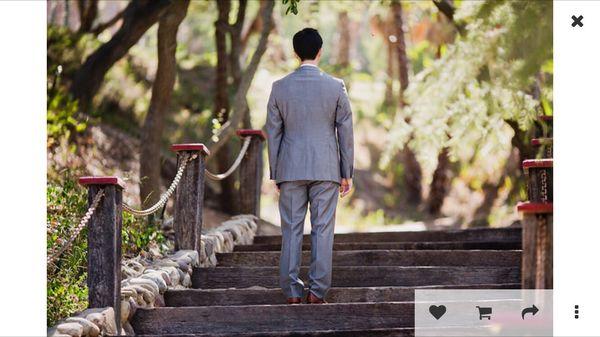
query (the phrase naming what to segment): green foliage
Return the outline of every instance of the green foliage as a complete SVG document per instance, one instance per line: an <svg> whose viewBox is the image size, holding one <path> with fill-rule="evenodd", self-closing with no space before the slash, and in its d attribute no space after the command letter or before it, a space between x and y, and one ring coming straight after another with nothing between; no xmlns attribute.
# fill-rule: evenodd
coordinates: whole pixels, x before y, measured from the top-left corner
<svg viewBox="0 0 600 337"><path fill-rule="evenodd" d="M47 69L48 79L52 79L57 72L59 65L62 69L60 73L69 80L78 69L90 52L99 46L101 42L93 34L81 34L71 31L68 27L49 25L47 29Z"/></svg>
<svg viewBox="0 0 600 337"><path fill-rule="evenodd" d="M52 326L59 320L87 307L86 264L86 257L87 243L86 239L87 229L83 229L70 248L53 264L47 266L47 326ZM77 185L74 172L65 171L60 174L61 180L49 178L47 189L47 248L49 254L63 244L71 236L73 228L77 225L81 217L87 211L87 195L86 190Z"/></svg>
<svg viewBox="0 0 600 337"><path fill-rule="evenodd" d="M87 123L77 120L78 106L77 101L73 100L69 95L61 91L59 91L48 97L47 118L47 125L48 147L51 147L59 143L63 138L69 140L74 132L82 132L87 128Z"/></svg>
<svg viewBox="0 0 600 337"><path fill-rule="evenodd" d="M548 62L552 57L552 3L543 1L535 2L463 2L456 14L456 20L466 23L466 33L449 46L445 54L413 78L405 94L409 105L402 112L397 114L390 135L391 141L381 162L384 166L391 162L392 155L407 144L414 150L425 171L431 173L437 164L437 155L443 147L448 147L452 159L470 164L475 155L491 158L505 158L513 131L506 125L505 120L517 121L522 130L529 128L536 116L542 113L540 99L549 108L551 104L551 80L543 83L535 79L537 75L548 69ZM535 97L533 92L536 85L542 85L542 97ZM494 166L502 160L495 159Z"/></svg>
<svg viewBox="0 0 600 337"><path fill-rule="evenodd" d="M152 221L143 221L126 212L123 212L122 250L123 257L131 257L148 252L152 248L156 248L162 251L166 251L166 239L160 230Z"/></svg>
<svg viewBox="0 0 600 337"><path fill-rule="evenodd" d="M81 36L71 32L67 29L63 27L48 26L48 51L47 76L48 80L47 87L47 134L48 138L47 143L48 147L52 147L58 144L62 141L68 142L72 137L73 133L83 132L87 128L87 123L81 121L77 118L78 110L78 103L68 94L66 89L63 85L63 79L71 76L79 66L83 59L83 52L80 44L82 40Z"/></svg>
<svg viewBox="0 0 600 337"><path fill-rule="evenodd" d="M287 15L291 12L295 15L299 14L298 13L298 5L300 1L301 0L282 0L282 4L284 5L288 5L288 7L286 10L285 14Z"/></svg>

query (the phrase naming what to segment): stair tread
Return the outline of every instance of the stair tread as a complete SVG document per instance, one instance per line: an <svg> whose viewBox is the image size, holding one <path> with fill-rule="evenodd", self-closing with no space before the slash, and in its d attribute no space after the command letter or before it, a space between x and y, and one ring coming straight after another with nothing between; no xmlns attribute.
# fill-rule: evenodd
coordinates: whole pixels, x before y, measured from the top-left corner
<svg viewBox="0 0 600 337"><path fill-rule="evenodd" d="M333 248L334 251L341 250L508 250L512 250L521 249L521 240L508 240L504 241L430 241L408 242L386 242L388 241L376 242L344 243L334 243ZM281 244L255 244L249 245L239 245L234 247L234 252L249 251L277 251L281 250ZM310 244L306 243L302 246L302 250L310 250Z"/></svg>
<svg viewBox="0 0 600 337"><path fill-rule="evenodd" d="M395 266L453 266L520 266L521 250L418 250L414 251L385 249L387 250L346 250L333 252L333 266L358 266L362 265ZM274 266L279 264L280 251L263 251L261 252L238 252L217 254L218 266ZM304 251L301 262L307 266L310 262L310 252Z"/></svg>
<svg viewBox="0 0 600 337"><path fill-rule="evenodd" d="M284 296L279 287L279 261L281 236L256 236L254 245L236 246L234 252L217 254L218 267L193 269L192 279L193 289L169 290L164 294L166 307L137 310L131 322L137 336L188 337L209 337L240 336L244 337L355 336L414 336L414 293L420 289L520 289L521 241L521 227L498 229L474 229L443 231L336 234L334 240L332 286L327 295L328 305L286 305ZM310 236L304 235L303 264L300 275L307 282L310 256Z"/></svg>
<svg viewBox="0 0 600 337"><path fill-rule="evenodd" d="M345 233L335 234L334 238L334 242L338 243L357 242L378 242L383 240L396 242L417 241L448 241L448 239L460 239L460 241L490 241L492 237L495 240L520 240L522 229L519 227L506 227L504 228L480 228L449 230L430 231L380 232ZM264 235L254 237L254 243L259 244L264 244L281 243L281 235ZM310 235L308 234L303 236L304 243L310 243Z"/></svg>
<svg viewBox="0 0 600 337"><path fill-rule="evenodd" d="M520 283L520 267L468 267L446 266L334 266L332 276L332 286L340 287L363 286L367 287L374 286L388 286L401 285L405 286L422 285L437 285L491 283ZM192 277L193 288L246 288L252 286L261 286L269 288L277 288L279 284L278 267L228 267L206 268L195 268ZM303 280L307 280L308 267L302 267L300 275Z"/></svg>
<svg viewBox="0 0 600 337"><path fill-rule="evenodd" d="M355 330L405 328L411 328L414 321L414 304L410 302L387 302L385 303L340 303L320 305L255 305L233 306L190 307L143 309L137 311L132 321L132 325L137 334L156 334L215 333L286 332L320 330Z"/></svg>
<svg viewBox="0 0 600 337"><path fill-rule="evenodd" d="M284 332L283 331L271 332L264 332L236 333L235 336L240 337L324 337L354 337L358 336L375 337L410 337L414 336L414 328L393 328L383 329L375 328L377 329L347 330L319 330ZM197 334L173 334L151 335L135 335L138 337L232 337L231 333L219 334L211 333L199 333Z"/></svg>
<svg viewBox="0 0 600 337"><path fill-rule="evenodd" d="M252 287L239 289L193 289L169 290L164 294L166 306L209 306L213 305L276 304L285 303L285 297L279 288L260 288ZM503 284L444 285L422 286L407 287L401 286L373 287L334 287L329 290L326 299L331 303L372 302L405 301L414 301L414 291L418 289L519 289L520 283L505 283Z"/></svg>

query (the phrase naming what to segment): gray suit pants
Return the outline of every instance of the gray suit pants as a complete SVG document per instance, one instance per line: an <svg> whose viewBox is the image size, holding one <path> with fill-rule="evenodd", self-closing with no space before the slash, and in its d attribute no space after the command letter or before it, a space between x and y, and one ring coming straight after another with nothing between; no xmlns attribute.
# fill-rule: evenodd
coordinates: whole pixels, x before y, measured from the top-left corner
<svg viewBox="0 0 600 337"><path fill-rule="evenodd" d="M279 207L281 219L282 239L280 266L280 285L287 298L296 297L303 297L304 284L299 275L302 258L303 228L308 205L310 202L311 220L311 260L309 274L309 289L312 293L320 298L324 298L331 285L332 273L332 255L336 209L339 192L339 184L332 181L317 181L301 180L299 181L287 181L279 184L280 190Z"/></svg>

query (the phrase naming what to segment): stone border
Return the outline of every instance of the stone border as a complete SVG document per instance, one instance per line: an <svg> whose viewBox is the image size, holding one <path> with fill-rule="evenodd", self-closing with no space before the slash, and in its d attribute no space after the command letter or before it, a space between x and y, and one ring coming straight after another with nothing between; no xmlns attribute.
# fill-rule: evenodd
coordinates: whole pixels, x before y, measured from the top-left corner
<svg viewBox="0 0 600 337"><path fill-rule="evenodd" d="M121 305L121 319L122 330L119 334L130 335L135 335L130 322L138 308L148 309L165 305L163 294L169 289L185 289L191 287L191 275L194 267L215 267L217 263L216 254L232 252L235 245L243 245L252 244L258 228L257 222L258 218L253 215L238 215L223 223L218 227L201 235L200 253L192 250L181 250L153 261L147 261L140 257L122 261ZM117 335L113 308L95 308L89 309L61 321L56 326L49 329L47 335L55 337L93 337L109 335Z"/></svg>

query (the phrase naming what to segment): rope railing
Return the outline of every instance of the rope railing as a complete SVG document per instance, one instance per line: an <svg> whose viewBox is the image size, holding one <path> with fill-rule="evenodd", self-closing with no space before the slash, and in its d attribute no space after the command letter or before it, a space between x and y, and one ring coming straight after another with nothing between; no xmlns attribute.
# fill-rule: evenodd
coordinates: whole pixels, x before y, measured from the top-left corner
<svg viewBox="0 0 600 337"><path fill-rule="evenodd" d="M72 244L87 225L87 263L88 303L90 308L98 308L113 307L115 314L117 331L120 331L121 282L116 282L121 272L122 249L123 211L139 216L149 215L164 207L170 197L174 196L173 213L173 223L175 250L188 250L201 251L201 238L203 219L206 178L219 180L224 179L238 169L240 173L240 184L239 193L242 197L238 206L241 213L259 215L263 143L266 137L261 130L240 129L235 133L244 140L240 152L231 167L225 173L215 174L206 170L206 157L211 154L204 144L198 143L173 144L170 149L178 154L177 172L166 192L162 194L157 203L147 209L137 210L123 202L124 182L117 176L88 176L79 178L79 183L88 188L88 197L89 209L69 238L60 248L49 253L48 264L53 264ZM186 168L194 171L186 173Z"/></svg>
<svg viewBox="0 0 600 337"><path fill-rule="evenodd" d="M137 210L133 208L124 202L123 203L123 209L129 213L135 216L144 216L152 214L164 206L175 190L180 181L184 171L187 165L187 163L197 158L197 154L190 156L186 153L183 154L182 162L178 169L177 173L169 187L166 192L162 194L158 201L153 205L147 209Z"/></svg>
<svg viewBox="0 0 600 337"><path fill-rule="evenodd" d="M250 145L251 137L244 137L244 142L239 154L230 168L225 172L220 174L216 174L211 172L207 169L205 171L208 178L216 181L225 179L233 173L237 169L241 162Z"/></svg>
<svg viewBox="0 0 600 337"><path fill-rule="evenodd" d="M198 154L183 153L181 163L174 178L169 187L160 197L156 203L148 208L139 210L132 207L123 201L122 203L123 210L135 216L146 216L154 213L163 207L175 191L180 182L188 163L197 158ZM53 264L73 243L87 224L97 208L100 201L104 195L104 190L100 190L95 196L92 203L79 223L75 228L67 241L59 248L50 253L47 259L47 264ZM244 135L242 147L234 162L228 170L223 173L217 174L205 169L205 173L207 177L213 180L222 180L230 176L240 165L251 144L252 137Z"/></svg>
<svg viewBox="0 0 600 337"><path fill-rule="evenodd" d="M58 249L50 254L47 259L47 263L51 264L55 262L73 243L87 224L94 213L101 199L104 195L104 191L100 190L95 196L91 205L86 212L75 229L67 241Z"/></svg>

